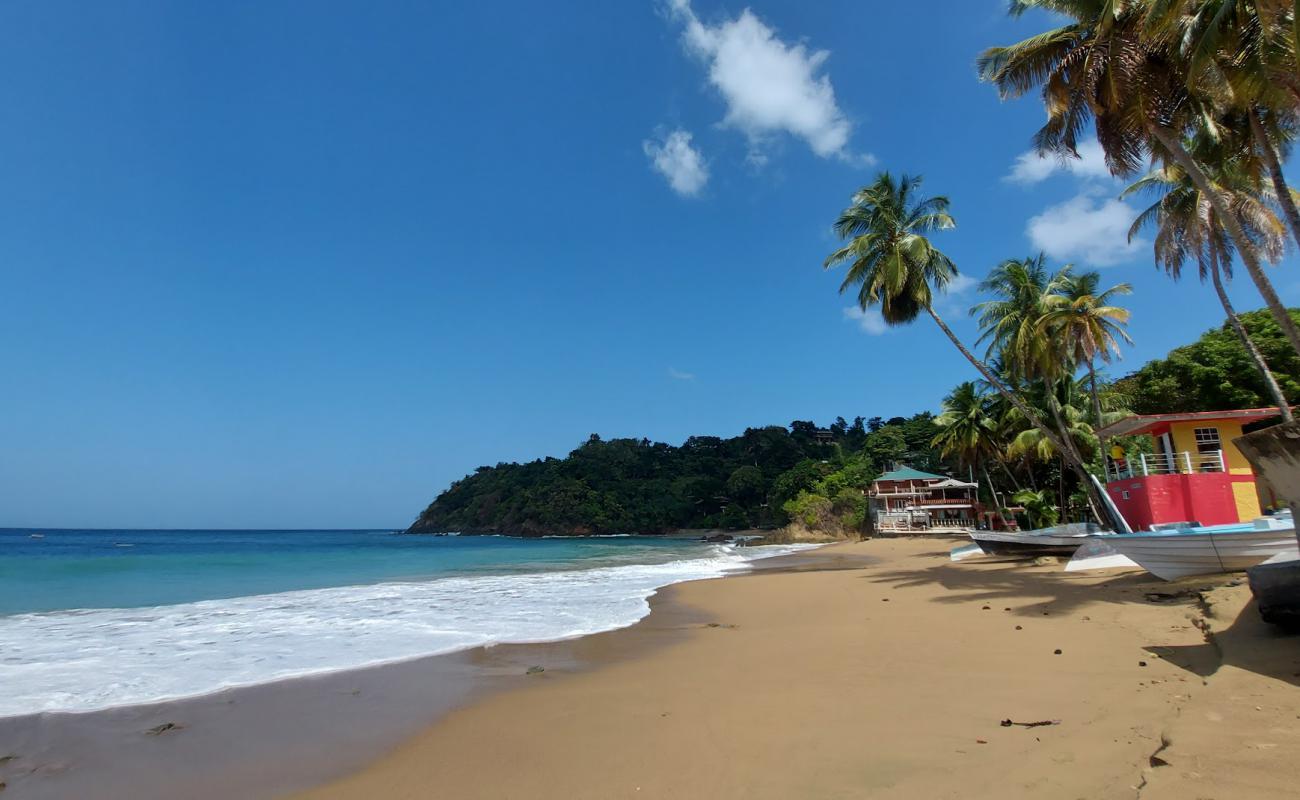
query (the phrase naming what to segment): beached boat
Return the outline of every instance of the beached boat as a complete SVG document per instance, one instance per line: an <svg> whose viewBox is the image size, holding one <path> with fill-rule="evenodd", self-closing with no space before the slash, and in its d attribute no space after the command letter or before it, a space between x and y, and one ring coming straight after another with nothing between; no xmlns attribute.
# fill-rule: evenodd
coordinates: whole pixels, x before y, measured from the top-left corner
<svg viewBox="0 0 1300 800"><path fill-rule="evenodd" d="M1288 514L1271 517L1262 517L1249 523L1198 528L1186 528L1096 537L1077 552L1067 571L1104 566L1123 566L1122 561L1107 565L1101 559L1116 555L1126 558L1159 578L1172 581L1186 576L1242 571L1283 554L1298 557L1294 523Z"/></svg>
<svg viewBox="0 0 1300 800"><path fill-rule="evenodd" d="M1021 533L985 531L974 531L968 535L984 554L992 555L1037 557L1047 555L1072 555L1089 536L1100 533L1100 527L1092 523L1070 523Z"/></svg>

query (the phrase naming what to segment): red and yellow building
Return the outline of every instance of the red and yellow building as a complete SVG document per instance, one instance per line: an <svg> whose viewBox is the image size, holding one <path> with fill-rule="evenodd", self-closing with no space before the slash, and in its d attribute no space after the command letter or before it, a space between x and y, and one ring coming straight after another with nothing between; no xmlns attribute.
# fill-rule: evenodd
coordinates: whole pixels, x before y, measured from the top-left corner
<svg viewBox="0 0 1300 800"><path fill-rule="evenodd" d="M1134 531L1163 523L1198 522L1204 526L1245 522L1261 515L1261 505L1274 502L1266 488L1261 492L1250 464L1232 442L1243 434L1245 426L1258 427L1259 423L1277 417L1277 408L1181 413L1128 417L1098 431L1106 439L1147 434L1154 440L1154 452L1125 453L1121 448L1113 448L1107 464L1107 492Z"/></svg>

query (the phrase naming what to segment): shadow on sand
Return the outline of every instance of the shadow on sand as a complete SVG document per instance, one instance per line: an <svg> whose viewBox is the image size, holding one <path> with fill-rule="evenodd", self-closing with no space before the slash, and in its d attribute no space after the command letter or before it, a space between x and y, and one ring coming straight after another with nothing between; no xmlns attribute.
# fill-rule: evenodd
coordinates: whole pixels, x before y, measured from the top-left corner
<svg viewBox="0 0 1300 800"><path fill-rule="evenodd" d="M1067 615L1098 604L1156 604L1182 606L1197 619L1207 612L1205 597L1219 588L1244 584L1244 575L1206 575L1170 582L1161 581L1144 572L1133 571L1101 576L1097 573L1066 573L1062 567L1035 567L1023 559L982 557L976 562L943 562L924 568L874 572L863 579L899 589L939 584L947 591L933 598L933 602L955 605L981 603L1004 605L1018 616ZM1209 624L1202 627L1207 639L1201 644L1176 647L1151 645L1145 648L1154 655L1203 678L1212 675L1225 664L1300 687L1300 635L1263 623L1253 600L1246 604L1227 627Z"/></svg>

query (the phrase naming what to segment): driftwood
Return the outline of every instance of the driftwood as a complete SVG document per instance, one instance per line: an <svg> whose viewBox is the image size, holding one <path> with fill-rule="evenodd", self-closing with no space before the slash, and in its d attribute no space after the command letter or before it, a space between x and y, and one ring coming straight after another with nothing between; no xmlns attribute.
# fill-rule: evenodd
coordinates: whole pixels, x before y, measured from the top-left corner
<svg viewBox="0 0 1300 800"><path fill-rule="evenodd" d="M1010 727L1014 726L1028 728L1032 728L1048 726L1053 726L1061 724L1061 720L1049 720L1030 722L1017 722L1010 719L1003 719L1000 724L1003 727Z"/></svg>

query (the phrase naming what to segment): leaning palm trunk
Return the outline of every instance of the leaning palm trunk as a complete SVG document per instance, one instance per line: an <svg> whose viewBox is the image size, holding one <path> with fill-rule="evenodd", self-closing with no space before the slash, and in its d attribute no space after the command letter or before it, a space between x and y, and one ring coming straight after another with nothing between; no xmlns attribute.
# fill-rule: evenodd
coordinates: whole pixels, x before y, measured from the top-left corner
<svg viewBox="0 0 1300 800"><path fill-rule="evenodd" d="M1218 218L1227 230L1241 257L1242 261L1275 320L1296 352L1300 355L1300 329L1291 317L1262 268L1253 243L1242 228L1237 216L1233 213L1217 188L1170 130L1154 123L1149 123L1150 132L1166 149L1175 162L1184 169L1197 188L1209 200Z"/></svg>
<svg viewBox="0 0 1300 800"><path fill-rule="evenodd" d="M1050 428L1035 411L1020 397L1005 386L981 360L977 359L951 330L933 308L927 305L927 310L934 321L968 361L979 371L982 377L1023 415L1034 427L1038 429L1076 473L1088 497L1094 513L1104 506L1101 502L1080 458L1070 442L1068 434L1064 439ZM1096 518L1100 521L1104 519L1099 514Z"/></svg>
<svg viewBox="0 0 1300 800"><path fill-rule="evenodd" d="M1100 431L1103 425L1103 415L1098 386L1098 379L1095 364L1095 359L1089 357L1088 365L1091 399L1093 410L1095 430ZM1100 445L1104 454L1105 439L1099 436Z"/></svg>
<svg viewBox="0 0 1300 800"><path fill-rule="evenodd" d="M994 502L997 514L1005 529L1009 529L1009 524L1004 512L1004 504L997 491L987 467L986 461L981 459L981 470L988 486L990 495Z"/></svg>
<svg viewBox="0 0 1300 800"><path fill-rule="evenodd" d="M1257 113L1249 114L1252 133L1269 172L1278 204L1281 208L1296 241L1300 245L1300 211L1297 207L1284 176L1278 155L1267 135Z"/></svg>
<svg viewBox="0 0 1300 800"><path fill-rule="evenodd" d="M1212 282L1229 321L1263 379L1267 389L1278 408L1283 421L1291 421L1293 417L1290 407L1264 357L1245 329L1226 292L1222 279L1218 252L1211 250L1210 257Z"/></svg>
<svg viewBox="0 0 1300 800"><path fill-rule="evenodd" d="M1057 449L1064 461L1075 473L1084 492L1095 519L1102 520L1101 509L1107 507L1099 496L1089 474L1083 466L1083 458L1074 443L1062 414L1061 408L1055 394L1055 387L1048 382L1046 386L1048 407L1060 433L1061 440L1065 445L1065 450Z"/></svg>

